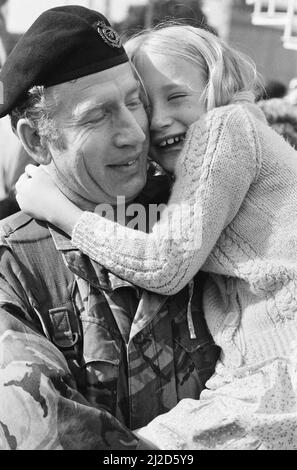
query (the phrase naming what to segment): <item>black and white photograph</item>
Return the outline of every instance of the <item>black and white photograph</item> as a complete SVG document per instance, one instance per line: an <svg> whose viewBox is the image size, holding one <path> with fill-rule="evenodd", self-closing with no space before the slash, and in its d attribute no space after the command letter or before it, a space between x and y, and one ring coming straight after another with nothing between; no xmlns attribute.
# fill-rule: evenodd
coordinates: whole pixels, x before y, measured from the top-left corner
<svg viewBox="0 0 297 470"><path fill-rule="evenodd" d="M0 0L0 450L98 451L91 456L98 465L129 467L196 466L209 463L203 451L297 450L297 0Z"/></svg>

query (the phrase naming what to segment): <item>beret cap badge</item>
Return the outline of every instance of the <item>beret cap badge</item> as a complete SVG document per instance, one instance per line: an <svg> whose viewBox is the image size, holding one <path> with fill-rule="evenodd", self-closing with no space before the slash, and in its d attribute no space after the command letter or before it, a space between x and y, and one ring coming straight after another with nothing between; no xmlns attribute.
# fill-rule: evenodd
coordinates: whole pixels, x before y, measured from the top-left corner
<svg viewBox="0 0 297 470"><path fill-rule="evenodd" d="M98 32L106 44L107 43L110 47L121 48L122 44L120 36L118 34L113 28L102 21L97 21L96 26Z"/></svg>

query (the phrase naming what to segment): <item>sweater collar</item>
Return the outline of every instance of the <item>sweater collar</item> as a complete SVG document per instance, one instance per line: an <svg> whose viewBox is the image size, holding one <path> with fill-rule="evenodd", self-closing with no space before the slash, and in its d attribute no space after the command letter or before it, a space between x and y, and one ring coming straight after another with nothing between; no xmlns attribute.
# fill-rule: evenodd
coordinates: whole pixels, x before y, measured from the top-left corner
<svg viewBox="0 0 297 470"><path fill-rule="evenodd" d="M255 97L253 93L249 91L241 91L237 93L236 93L232 99L230 103L230 104L234 104L243 102L254 103L255 101Z"/></svg>

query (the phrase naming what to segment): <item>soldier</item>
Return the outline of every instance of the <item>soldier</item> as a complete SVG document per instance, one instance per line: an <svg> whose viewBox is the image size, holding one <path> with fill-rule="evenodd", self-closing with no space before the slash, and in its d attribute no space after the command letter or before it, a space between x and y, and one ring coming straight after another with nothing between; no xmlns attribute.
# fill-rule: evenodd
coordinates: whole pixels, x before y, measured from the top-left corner
<svg viewBox="0 0 297 470"><path fill-rule="evenodd" d="M198 398L207 379L212 375L218 352L207 329L201 307L202 278L196 277L194 291L190 296L188 287L171 297L149 293L112 275L73 247L69 238L56 228L20 213L4 220L1 227L0 270L1 341L0 398L2 405L0 412L0 448L5 449L150 449L150 444L142 441L135 430L147 424L155 417L171 409L183 398ZM101 203L115 205L118 195L124 196L128 202L141 201L143 205L164 200L165 179L147 182L148 121L140 95L140 84L130 64L117 34L102 14L77 6L68 6L51 9L42 14L25 34L7 60L0 74L4 87L4 105L0 106L0 117L10 114L13 127L28 154L39 164L44 164L63 193L81 208L91 210ZM195 333L190 335L187 314L192 311Z"/></svg>

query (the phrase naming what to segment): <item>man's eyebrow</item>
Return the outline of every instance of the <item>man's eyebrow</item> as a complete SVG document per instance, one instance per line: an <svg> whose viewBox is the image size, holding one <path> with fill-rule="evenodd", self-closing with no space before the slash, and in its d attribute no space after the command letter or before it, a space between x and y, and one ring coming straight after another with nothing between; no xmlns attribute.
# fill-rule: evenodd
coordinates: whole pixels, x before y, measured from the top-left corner
<svg viewBox="0 0 297 470"><path fill-rule="evenodd" d="M109 102L110 104L110 100L105 100L107 101L95 102L89 102L76 108L72 113L72 118L75 122L79 122L83 120L89 116L99 111L100 112Z"/></svg>

